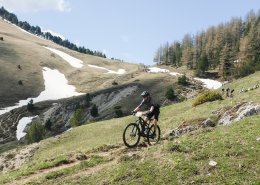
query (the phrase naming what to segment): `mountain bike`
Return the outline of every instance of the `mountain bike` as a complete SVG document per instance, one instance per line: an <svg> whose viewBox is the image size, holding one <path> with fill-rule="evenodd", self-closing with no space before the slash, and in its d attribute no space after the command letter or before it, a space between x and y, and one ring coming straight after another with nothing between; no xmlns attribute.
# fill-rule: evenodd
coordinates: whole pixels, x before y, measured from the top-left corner
<svg viewBox="0 0 260 185"><path fill-rule="evenodd" d="M126 126L123 133L123 141L126 146L130 148L136 147L137 146L139 142L141 137L142 137L146 138L149 145L151 145L157 143L160 139L160 135L161 133L159 125L158 124L156 129L153 123L153 119L148 120L146 124L145 123L144 119L142 118L143 112L137 112L136 114L132 114L139 118L133 123L131 123Z"/></svg>

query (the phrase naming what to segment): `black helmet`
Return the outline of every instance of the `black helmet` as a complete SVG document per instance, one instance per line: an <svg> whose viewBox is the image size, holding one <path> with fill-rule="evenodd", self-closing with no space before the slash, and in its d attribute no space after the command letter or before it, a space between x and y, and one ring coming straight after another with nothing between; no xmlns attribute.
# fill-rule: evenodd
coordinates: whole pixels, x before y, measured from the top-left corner
<svg viewBox="0 0 260 185"><path fill-rule="evenodd" d="M141 95L142 97L146 97L150 95L148 91L143 91Z"/></svg>

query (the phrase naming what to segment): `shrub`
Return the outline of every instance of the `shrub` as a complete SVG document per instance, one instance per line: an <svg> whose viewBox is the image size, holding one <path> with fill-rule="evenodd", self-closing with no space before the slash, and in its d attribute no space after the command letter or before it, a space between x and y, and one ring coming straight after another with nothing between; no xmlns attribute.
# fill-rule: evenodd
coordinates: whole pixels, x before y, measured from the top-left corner
<svg viewBox="0 0 260 185"><path fill-rule="evenodd" d="M34 108L33 99L32 99L28 102L27 107L28 112L29 111L32 111Z"/></svg>
<svg viewBox="0 0 260 185"><path fill-rule="evenodd" d="M176 96L175 95L174 91L172 87L168 87L166 93L165 92L165 97L170 100L174 100Z"/></svg>
<svg viewBox="0 0 260 185"><path fill-rule="evenodd" d="M118 84L115 80L114 82L113 80L112 85L118 85Z"/></svg>
<svg viewBox="0 0 260 185"><path fill-rule="evenodd" d="M217 100L223 100L223 99L220 93L219 93L215 91L205 91L205 92L198 96L192 104L193 108L194 107L198 105L202 104L206 102L209 102Z"/></svg>
<svg viewBox="0 0 260 185"><path fill-rule="evenodd" d="M50 120L49 118L45 124L45 128L50 131L51 131L52 122Z"/></svg>
<svg viewBox="0 0 260 185"><path fill-rule="evenodd" d="M73 127L79 126L82 125L83 121L83 114L82 109L79 108L75 110L77 111L74 112L74 116L71 118L70 122L70 126Z"/></svg>
<svg viewBox="0 0 260 185"><path fill-rule="evenodd" d="M19 85L23 85L23 84L22 80L19 80L18 83Z"/></svg>
<svg viewBox="0 0 260 185"><path fill-rule="evenodd" d="M80 109L81 105L80 107L80 102L77 102L73 105L75 105L75 108L74 106L75 110Z"/></svg>
<svg viewBox="0 0 260 185"><path fill-rule="evenodd" d="M88 92L85 96L86 105L85 103L85 105L87 108L90 107L91 103L90 103L92 98Z"/></svg>
<svg viewBox="0 0 260 185"><path fill-rule="evenodd" d="M91 113L90 111L91 115L91 116L96 117L98 116L98 107L94 104L91 109Z"/></svg>
<svg viewBox="0 0 260 185"><path fill-rule="evenodd" d="M234 77L237 78L241 78L249 75L255 72L256 67L255 65L245 64L241 66L236 68L234 72Z"/></svg>
<svg viewBox="0 0 260 185"><path fill-rule="evenodd" d="M183 76L178 77L178 84L181 85L185 86L188 85L188 77L187 79L186 75L181 75Z"/></svg>
<svg viewBox="0 0 260 185"><path fill-rule="evenodd" d="M115 109L121 109L121 107L122 106L118 105L113 108Z"/></svg>
<svg viewBox="0 0 260 185"><path fill-rule="evenodd" d="M0 40L3 41L5 39L2 37L0 37Z"/></svg>
<svg viewBox="0 0 260 185"><path fill-rule="evenodd" d="M120 118L118 117L123 117L123 111L121 110L121 106L116 106L114 107L116 116L116 117Z"/></svg>
<svg viewBox="0 0 260 185"><path fill-rule="evenodd" d="M45 135L45 131L44 127L41 123L36 122L32 123L32 124L29 130L27 136L26 134L26 139L29 144L36 142L38 142L43 139Z"/></svg>
<svg viewBox="0 0 260 185"><path fill-rule="evenodd" d="M92 99L91 95L88 93L86 93L85 98L86 101L90 102Z"/></svg>

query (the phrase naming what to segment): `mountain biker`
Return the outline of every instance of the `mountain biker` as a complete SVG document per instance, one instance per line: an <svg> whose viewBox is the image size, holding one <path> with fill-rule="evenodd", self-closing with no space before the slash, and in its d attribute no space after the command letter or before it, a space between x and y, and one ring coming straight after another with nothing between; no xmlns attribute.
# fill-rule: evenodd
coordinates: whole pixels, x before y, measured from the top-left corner
<svg viewBox="0 0 260 185"><path fill-rule="evenodd" d="M149 119L150 120L154 115L154 124L156 129L157 127L158 119L160 112L160 108L159 104L155 103L154 99L151 97L149 92L147 91L143 91L141 95L143 99L141 103L135 108L133 112L141 111L140 110L140 108L144 105L146 105L148 109L148 111L147 112L144 121L145 119L145 125Z"/></svg>

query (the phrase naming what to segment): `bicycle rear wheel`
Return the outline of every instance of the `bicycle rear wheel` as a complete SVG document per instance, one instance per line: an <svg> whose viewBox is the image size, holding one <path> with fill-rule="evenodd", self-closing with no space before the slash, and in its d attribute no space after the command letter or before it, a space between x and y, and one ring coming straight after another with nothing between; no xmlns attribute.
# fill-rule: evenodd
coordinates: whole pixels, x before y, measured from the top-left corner
<svg viewBox="0 0 260 185"><path fill-rule="evenodd" d="M153 124L148 130L147 135L147 141L149 145L152 145L158 143L158 142L160 139L160 135L161 133L160 128L157 124L156 130L154 125Z"/></svg>
<svg viewBox="0 0 260 185"><path fill-rule="evenodd" d="M138 142L139 144L140 138L140 130L137 124L135 123L131 123L124 129L123 136L123 140L125 145L130 148L137 146Z"/></svg>

